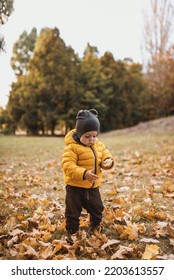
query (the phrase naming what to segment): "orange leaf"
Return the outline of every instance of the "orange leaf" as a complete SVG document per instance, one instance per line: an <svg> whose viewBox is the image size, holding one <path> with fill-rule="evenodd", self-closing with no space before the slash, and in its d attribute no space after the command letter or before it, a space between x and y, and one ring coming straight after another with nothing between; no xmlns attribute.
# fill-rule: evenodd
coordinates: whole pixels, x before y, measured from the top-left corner
<svg viewBox="0 0 174 280"><path fill-rule="evenodd" d="M50 232L46 232L41 239L42 241L47 242L49 241L51 233L50 235Z"/></svg>
<svg viewBox="0 0 174 280"><path fill-rule="evenodd" d="M95 237L96 235L101 241L105 242L109 241L108 240L104 234L99 233L99 231L98 230L94 230Z"/></svg>
<svg viewBox="0 0 174 280"><path fill-rule="evenodd" d="M155 213L155 218L158 218L160 220L166 220L166 214L164 212L160 211Z"/></svg>
<svg viewBox="0 0 174 280"><path fill-rule="evenodd" d="M35 205L36 201L35 199L30 199L27 204L28 206L32 206Z"/></svg>
<svg viewBox="0 0 174 280"><path fill-rule="evenodd" d="M24 217L23 215L22 215L17 215L17 219L21 221L26 219Z"/></svg>
<svg viewBox="0 0 174 280"><path fill-rule="evenodd" d="M136 224L130 224L126 227L125 232L126 233L127 233L129 241L130 240L134 240L138 238L138 228Z"/></svg>

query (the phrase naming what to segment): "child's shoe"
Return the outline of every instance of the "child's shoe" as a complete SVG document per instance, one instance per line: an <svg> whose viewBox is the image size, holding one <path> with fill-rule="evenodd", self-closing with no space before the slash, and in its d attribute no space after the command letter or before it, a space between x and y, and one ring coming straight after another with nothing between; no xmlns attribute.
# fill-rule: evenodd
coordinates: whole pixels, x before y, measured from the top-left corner
<svg viewBox="0 0 174 280"><path fill-rule="evenodd" d="M71 245L73 245L77 240L77 233L72 234L68 232L67 233L66 241Z"/></svg>

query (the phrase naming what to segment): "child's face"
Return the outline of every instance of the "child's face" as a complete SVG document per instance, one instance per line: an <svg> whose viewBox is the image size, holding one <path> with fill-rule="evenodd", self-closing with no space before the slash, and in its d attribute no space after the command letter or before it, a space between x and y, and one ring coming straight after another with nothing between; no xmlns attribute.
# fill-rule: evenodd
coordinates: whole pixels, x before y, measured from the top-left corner
<svg viewBox="0 0 174 280"><path fill-rule="evenodd" d="M97 131L89 131L91 132L86 132L86 133L82 135L80 139L81 143L87 146L91 146L95 143L97 139L98 133Z"/></svg>

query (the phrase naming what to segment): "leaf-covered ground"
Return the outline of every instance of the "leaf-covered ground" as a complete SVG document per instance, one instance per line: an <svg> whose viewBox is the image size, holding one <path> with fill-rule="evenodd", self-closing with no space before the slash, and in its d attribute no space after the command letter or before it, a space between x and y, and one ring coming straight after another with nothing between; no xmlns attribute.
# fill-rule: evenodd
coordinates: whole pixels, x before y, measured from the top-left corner
<svg viewBox="0 0 174 280"><path fill-rule="evenodd" d="M93 232L88 232L89 218L87 213L83 211L78 235L74 237L74 244L68 244L66 237L64 211L64 202L65 194L60 162L60 158L64 145L62 138L22 137L0 137L0 259L98 259L174 259L174 135L172 131L144 131L136 130L131 132L127 130L122 133L111 133L99 136L105 142L115 158L115 166L110 172L104 172L103 182L100 188L105 207L101 230Z"/></svg>

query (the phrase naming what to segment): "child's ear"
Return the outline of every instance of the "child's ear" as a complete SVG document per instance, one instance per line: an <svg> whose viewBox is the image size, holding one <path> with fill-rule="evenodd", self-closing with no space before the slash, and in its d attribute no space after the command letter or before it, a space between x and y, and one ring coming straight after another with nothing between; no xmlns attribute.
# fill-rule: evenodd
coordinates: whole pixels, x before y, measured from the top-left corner
<svg viewBox="0 0 174 280"><path fill-rule="evenodd" d="M77 117L83 116L84 112L84 110L80 110L77 115Z"/></svg>
<svg viewBox="0 0 174 280"><path fill-rule="evenodd" d="M93 114L97 116L98 116L98 114L97 110L93 109L88 110Z"/></svg>

